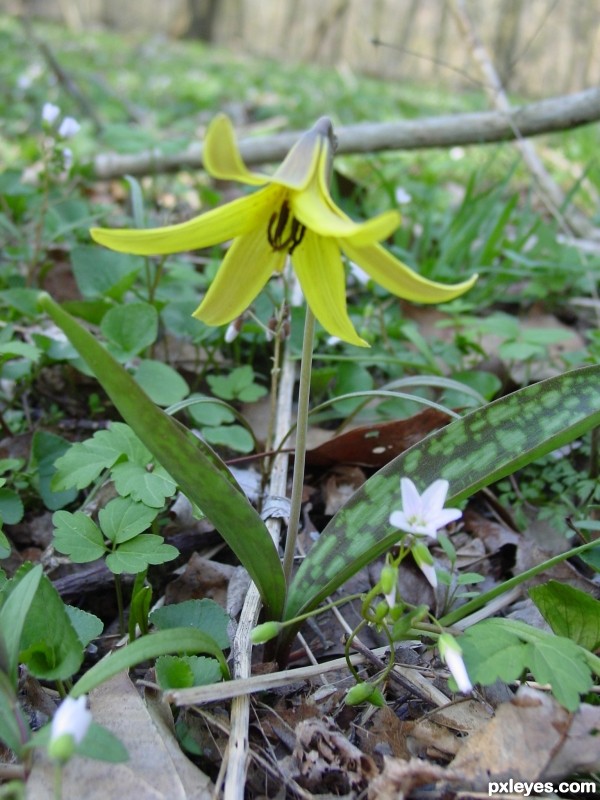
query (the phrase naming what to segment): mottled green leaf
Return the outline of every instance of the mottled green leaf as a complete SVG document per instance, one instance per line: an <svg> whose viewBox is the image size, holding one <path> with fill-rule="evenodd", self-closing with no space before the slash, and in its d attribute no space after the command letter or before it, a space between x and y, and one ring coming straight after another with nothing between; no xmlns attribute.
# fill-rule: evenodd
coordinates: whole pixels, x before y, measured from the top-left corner
<svg viewBox="0 0 600 800"><path fill-rule="evenodd" d="M367 481L329 523L300 567L291 584L285 614L286 620L312 608L365 565L383 553L397 541L398 533L389 523L390 512L401 507L399 483L401 476L411 477L420 493L436 479L445 477L451 485L446 505L453 505L493 482L579 436L600 422L600 365L575 370L525 388L474 411L424 439L391 462Z"/></svg>

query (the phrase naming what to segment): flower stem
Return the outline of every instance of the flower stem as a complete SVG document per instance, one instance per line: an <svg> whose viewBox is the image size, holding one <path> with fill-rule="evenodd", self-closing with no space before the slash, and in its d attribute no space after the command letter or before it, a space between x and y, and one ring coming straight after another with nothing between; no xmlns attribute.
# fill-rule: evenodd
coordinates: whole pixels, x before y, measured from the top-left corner
<svg viewBox="0 0 600 800"><path fill-rule="evenodd" d="M118 611L119 631L121 636L125 636L124 610L123 595L121 577L119 574L114 574L114 582Z"/></svg>
<svg viewBox="0 0 600 800"><path fill-rule="evenodd" d="M299 390L297 412L296 441L289 524L286 541L283 563L283 569L286 582L289 586L295 552L301 509L305 462L312 360L314 339L315 319L313 314L307 303L306 310L299 382Z"/></svg>
<svg viewBox="0 0 600 800"><path fill-rule="evenodd" d="M54 768L54 800L62 800L62 777L63 767L61 763L55 763Z"/></svg>

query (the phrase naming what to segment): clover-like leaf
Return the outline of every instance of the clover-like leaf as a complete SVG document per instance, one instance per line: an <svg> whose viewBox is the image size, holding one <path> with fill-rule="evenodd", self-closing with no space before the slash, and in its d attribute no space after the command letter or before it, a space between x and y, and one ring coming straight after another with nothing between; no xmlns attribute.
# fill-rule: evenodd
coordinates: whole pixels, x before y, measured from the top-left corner
<svg viewBox="0 0 600 800"><path fill-rule="evenodd" d="M164 542L163 537L153 534L141 534L118 546L116 550L107 556L106 563L109 569L116 574L126 573L137 574L151 564L160 564L175 559L179 554L178 549Z"/></svg>
<svg viewBox="0 0 600 800"><path fill-rule="evenodd" d="M103 535L98 527L89 516L80 511L74 513L60 510L54 513L52 520L55 527L53 543L56 550L69 556L75 563L84 563L93 561L102 557L106 551Z"/></svg>
<svg viewBox="0 0 600 800"><path fill-rule="evenodd" d="M155 507L151 507L141 502L137 502L127 497L117 497L110 501L99 513L99 522L103 533L113 544L119 544L128 541L149 528L158 513L159 509Z"/></svg>

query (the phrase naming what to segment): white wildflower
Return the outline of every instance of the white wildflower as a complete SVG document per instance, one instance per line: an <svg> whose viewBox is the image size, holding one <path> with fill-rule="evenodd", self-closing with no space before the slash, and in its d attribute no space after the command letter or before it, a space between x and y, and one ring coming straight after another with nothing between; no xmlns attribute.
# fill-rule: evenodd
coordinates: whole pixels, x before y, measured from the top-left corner
<svg viewBox="0 0 600 800"><path fill-rule="evenodd" d="M397 187L395 190L395 196L396 202L400 205L409 204L412 200L412 196L402 187Z"/></svg>
<svg viewBox="0 0 600 800"><path fill-rule="evenodd" d="M401 483L402 511L393 511L388 520L391 525L407 533L437 539L437 531L463 515L460 509L454 508L444 509L444 505L449 488L448 480L440 479L435 481L420 495L412 481L408 478L402 477Z"/></svg>
<svg viewBox="0 0 600 800"><path fill-rule="evenodd" d="M415 562L433 588L437 588L438 583L436 570L435 569L433 558L425 545L421 542L415 542L411 548L411 552L415 561Z"/></svg>
<svg viewBox="0 0 600 800"><path fill-rule="evenodd" d="M72 117L66 116L62 121L58 129L58 135L62 138L66 139L71 138L77 134L81 127L79 123Z"/></svg>
<svg viewBox="0 0 600 800"><path fill-rule="evenodd" d="M449 634L444 633L439 637L437 642L440 655L448 667L457 685L460 692L466 694L472 691L473 687L466 668L462 655L462 650L454 637Z"/></svg>
<svg viewBox="0 0 600 800"><path fill-rule="evenodd" d="M67 761L71 756L76 746L82 742L92 721L92 715L87 707L85 695L76 699L67 696L55 712L51 725L51 734L48 749L50 757L59 761Z"/></svg>
<svg viewBox="0 0 600 800"><path fill-rule="evenodd" d="M42 121L48 125L53 125L59 117L61 112L60 107L50 102L47 102L43 105L41 114L42 118Z"/></svg>

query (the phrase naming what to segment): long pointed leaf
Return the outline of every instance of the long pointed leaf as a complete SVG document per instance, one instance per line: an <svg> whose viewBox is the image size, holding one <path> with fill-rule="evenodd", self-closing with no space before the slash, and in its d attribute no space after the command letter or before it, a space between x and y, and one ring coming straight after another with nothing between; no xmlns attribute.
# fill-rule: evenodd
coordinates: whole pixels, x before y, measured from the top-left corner
<svg viewBox="0 0 600 800"><path fill-rule="evenodd" d="M278 618L282 611L285 594L285 583L278 554L264 523L246 498L226 467L211 448L156 406L128 373L93 336L46 294L42 293L39 300L40 309L47 312L68 337L95 375L124 419L164 468L168 471L191 501L199 506L230 546L257 586L268 614Z"/></svg>
<svg viewBox="0 0 600 800"><path fill-rule="evenodd" d="M471 413L429 436L396 458L368 480L328 524L296 574L290 587L284 618L289 619L311 609L365 565L383 553L398 540L398 532L389 523L390 512L401 507L399 478L409 476L421 492L437 478L446 478L450 484L448 503L454 503L570 441L600 423L600 365L575 370L520 390Z"/></svg>

